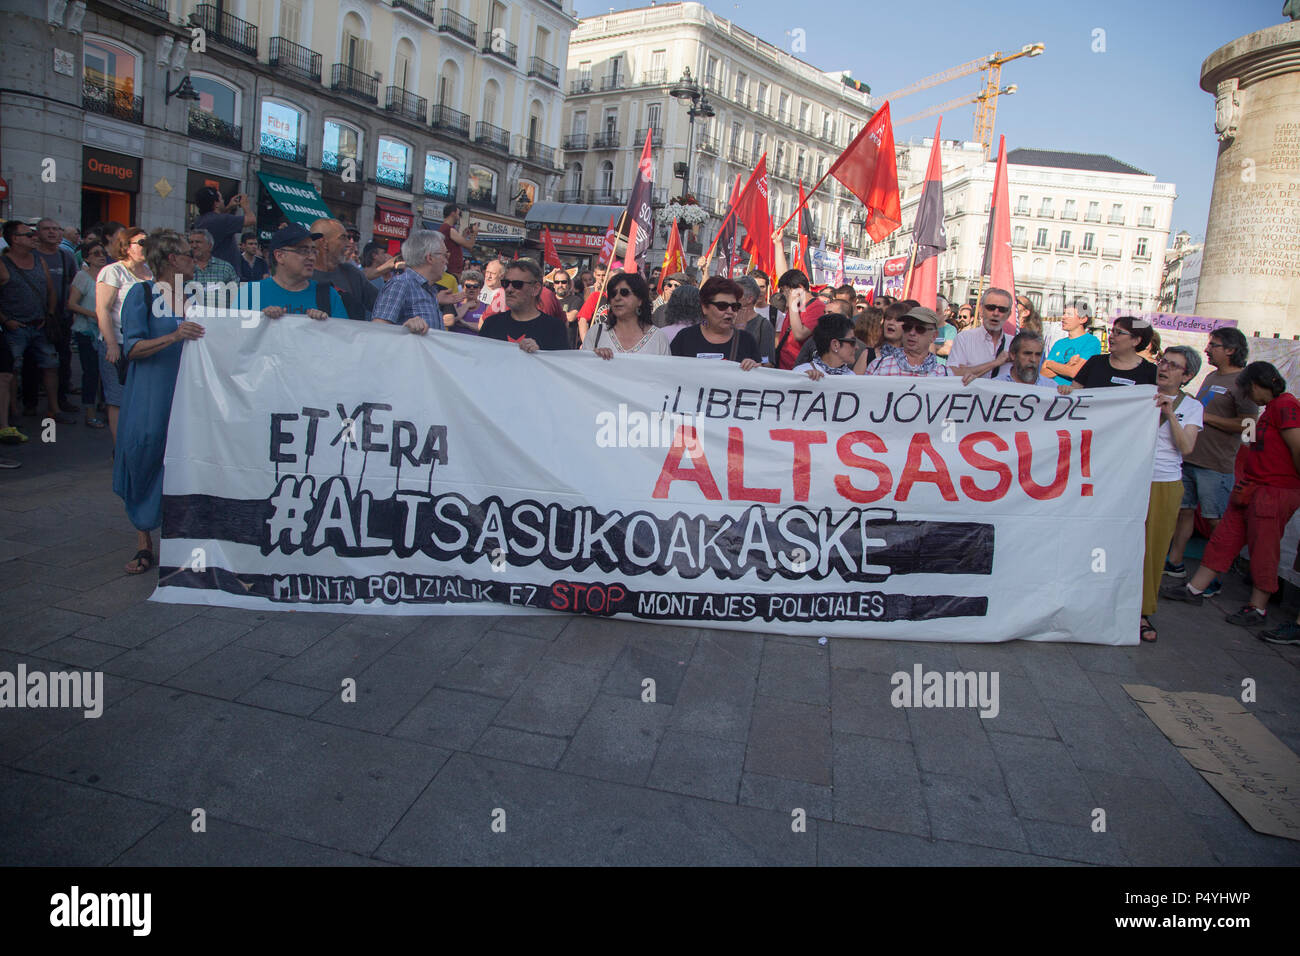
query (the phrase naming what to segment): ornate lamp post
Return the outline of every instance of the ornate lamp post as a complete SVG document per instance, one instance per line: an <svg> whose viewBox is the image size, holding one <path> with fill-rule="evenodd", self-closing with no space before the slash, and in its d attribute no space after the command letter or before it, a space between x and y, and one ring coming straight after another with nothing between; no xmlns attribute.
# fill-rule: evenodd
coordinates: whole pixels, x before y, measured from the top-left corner
<svg viewBox="0 0 1300 956"><path fill-rule="evenodd" d="M685 163L681 164L681 178L683 182L683 198L690 193L689 167L693 148L693 127L696 116L708 119L716 115L715 111L704 92L700 88L698 83L692 78L689 68L686 68L681 78L670 91L670 95L682 101L683 105L689 103L688 112L689 123L688 128L688 139Z"/></svg>

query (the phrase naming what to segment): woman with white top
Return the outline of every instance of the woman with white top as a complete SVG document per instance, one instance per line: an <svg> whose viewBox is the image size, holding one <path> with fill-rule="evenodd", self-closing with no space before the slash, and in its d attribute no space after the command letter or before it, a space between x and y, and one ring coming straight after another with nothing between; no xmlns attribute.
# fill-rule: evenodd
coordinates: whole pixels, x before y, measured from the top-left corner
<svg viewBox="0 0 1300 956"><path fill-rule="evenodd" d="M582 349L594 352L603 359L610 360L615 352L660 355L670 355L670 342L660 328L655 327L652 321L652 298L645 280L639 274L618 272L609 279L606 289L610 309L602 321L594 323L583 341Z"/></svg>
<svg viewBox="0 0 1300 956"><path fill-rule="evenodd" d="M845 375L864 374L870 349L864 349L860 357L856 355L858 341L855 335L853 320L835 312L826 312L818 323L813 332L816 353L811 361L794 367L792 372L806 374L814 381L829 375Z"/></svg>
<svg viewBox="0 0 1300 956"><path fill-rule="evenodd" d="M147 232L139 227L118 229L110 243L108 251L112 263L104 268L97 277L95 303L101 339L98 345L101 384L104 392L110 430L116 443L118 417L123 395L123 381L118 375L117 364L122 355L122 335L121 310L127 294L134 284L154 278L145 259L144 244Z"/></svg>
<svg viewBox="0 0 1300 956"><path fill-rule="evenodd" d="M1183 456L1191 453L1203 423L1203 408L1200 402L1183 392L1182 388L1200 372L1201 354L1187 346L1175 346L1165 351L1157 366L1157 393L1155 397L1161 420L1157 434L1146 526L1146 549L1144 561L1142 613L1140 628L1140 641L1155 642L1158 634L1148 617L1156 611L1165 558L1174 531L1183 494Z"/></svg>

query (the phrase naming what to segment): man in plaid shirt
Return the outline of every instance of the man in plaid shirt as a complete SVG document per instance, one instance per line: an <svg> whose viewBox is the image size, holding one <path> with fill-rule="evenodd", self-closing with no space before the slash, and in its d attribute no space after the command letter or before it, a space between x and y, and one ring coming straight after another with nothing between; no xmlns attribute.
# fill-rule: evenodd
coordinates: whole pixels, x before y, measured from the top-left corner
<svg viewBox="0 0 1300 956"><path fill-rule="evenodd" d="M431 330L443 330L446 324L444 316L449 313L454 323L456 306L440 304L438 294L446 291L438 283L446 269L448 254L444 239L439 232L430 230L414 230L402 245L402 256L407 268L385 285L374 305L372 321L403 325L409 332L422 335Z"/></svg>
<svg viewBox="0 0 1300 956"><path fill-rule="evenodd" d="M922 306L915 306L900 318L903 329L902 350L890 350L870 364L866 370L867 375L916 376L950 376L953 372L931 352L931 346L937 335L941 320L935 311Z"/></svg>
<svg viewBox="0 0 1300 956"><path fill-rule="evenodd" d="M195 266L194 276L190 281L201 285L204 290L203 297L205 305L215 308L234 308L239 292L238 286L239 280L236 271L227 261L213 256L214 240L212 234L206 229L192 229L187 236Z"/></svg>

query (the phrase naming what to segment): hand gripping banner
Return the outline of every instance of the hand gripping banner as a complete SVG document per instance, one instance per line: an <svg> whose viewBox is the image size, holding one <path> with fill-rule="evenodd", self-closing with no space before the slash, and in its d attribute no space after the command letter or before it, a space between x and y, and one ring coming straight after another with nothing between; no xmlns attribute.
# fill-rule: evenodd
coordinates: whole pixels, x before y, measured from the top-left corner
<svg viewBox="0 0 1300 956"><path fill-rule="evenodd" d="M578 613L676 624L830 636L981 642L1027 639L1123 644L1136 642L1146 515L1157 415L1149 386L1060 395L1048 389L979 380L836 376L820 380L704 359L619 355L609 362L585 352L525 354L514 345L436 332L420 338L399 327L289 316L273 321L238 312L201 318L208 334L184 347L166 450L159 601L255 608L391 614Z"/></svg>

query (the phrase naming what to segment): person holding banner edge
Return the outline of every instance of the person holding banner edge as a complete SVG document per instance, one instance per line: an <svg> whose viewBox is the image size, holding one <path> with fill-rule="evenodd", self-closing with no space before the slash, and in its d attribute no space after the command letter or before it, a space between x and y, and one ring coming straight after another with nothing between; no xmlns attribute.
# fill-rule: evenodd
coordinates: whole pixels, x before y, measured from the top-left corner
<svg viewBox="0 0 1300 956"><path fill-rule="evenodd" d="M517 344L522 351L533 353L540 350L557 351L568 350L567 322L560 317L543 313L537 304L542 284L542 273L538 265L530 259L516 259L509 263L505 270L502 286L505 290L506 311L487 314L482 318L479 336Z"/></svg>

